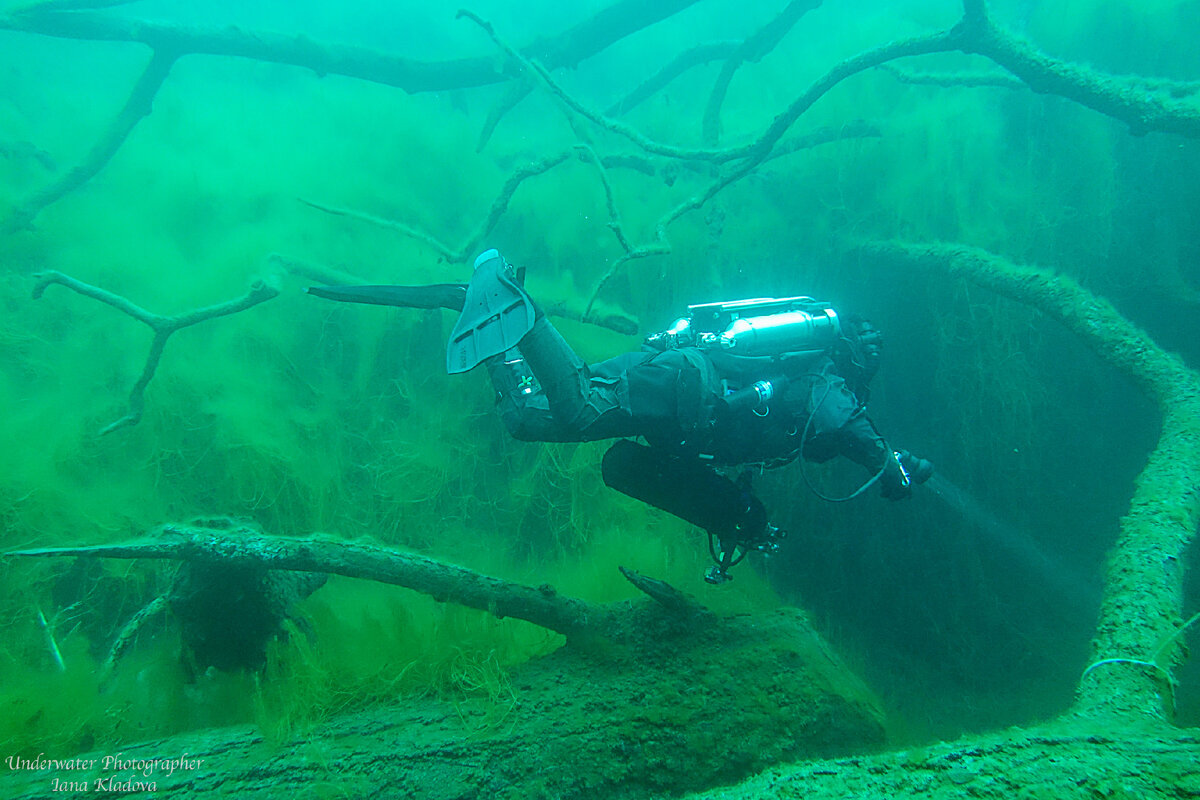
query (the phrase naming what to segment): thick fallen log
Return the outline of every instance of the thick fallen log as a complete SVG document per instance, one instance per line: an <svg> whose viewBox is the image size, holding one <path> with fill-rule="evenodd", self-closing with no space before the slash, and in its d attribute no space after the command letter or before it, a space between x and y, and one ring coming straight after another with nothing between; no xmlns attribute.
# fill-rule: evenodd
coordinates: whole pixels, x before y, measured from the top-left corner
<svg viewBox="0 0 1200 800"><path fill-rule="evenodd" d="M1092 662L1080 679L1075 713L1085 715L1169 719L1173 712L1171 664L1179 657L1183 607L1183 569L1188 548L1200 524L1200 377L1174 354L1167 353L1109 304L1066 276L1013 263L980 249L961 245L884 242L865 246L862 253L879 267L937 272L965 279L1040 310L1061 322L1099 356L1126 375L1154 401L1162 415L1162 430L1157 444L1137 480L1130 508L1121 521L1121 533L1110 555L1101 614L1092 648Z"/></svg>
<svg viewBox="0 0 1200 800"><path fill-rule="evenodd" d="M1200 730L1178 730L1167 726L1114 730L1106 726L1055 723L1028 730L1014 730L880 755L814 761L799 765L773 768L738 786L689 795L686 800L792 800L844 800L848 798L921 798L978 798L982 800L1008 800L1012 798L1044 798L1056 800L1095 800L1099 798L1179 798L1200 796Z"/></svg>
<svg viewBox="0 0 1200 800"><path fill-rule="evenodd" d="M502 698L448 702L412 698L394 707L350 715L319 725L288 742L269 743L251 726L192 733L78 757L95 763L85 770L25 769L0 777L2 796L29 800L56 797L53 780L82 782L95 791L97 778L155 782L153 796L198 798L365 797L376 795L427 800L465 800L469 798L656 798L734 782L780 761L870 750L882 741L882 731L875 702L822 645L801 614L787 610L761 616L715 621L695 634L661 638L657 647L566 648L514 670ZM187 756L195 765L166 774L163 768L146 775L129 768L104 770L103 758L118 752L125 763Z"/></svg>
<svg viewBox="0 0 1200 800"><path fill-rule="evenodd" d="M607 608L558 595L551 586L532 587L505 581L432 559L368 544L316 537L288 538L269 535L247 525L169 524L160 526L143 539L106 545L40 548L8 552L9 557L153 558L222 565L232 570L252 567L267 570L284 570L341 575L403 586L429 595L439 602L451 602L492 613L499 618L515 617L568 636L584 633L604 633L610 620Z"/></svg>
<svg viewBox="0 0 1200 800"><path fill-rule="evenodd" d="M189 798L319 796L323 791L363 797L375 793L432 800L484 797L632 798L673 794L733 782L780 761L858 752L880 746L885 734L879 704L794 609L722 619L669 585L627 571L627 577L653 600L598 605L558 595L552 588L520 586L426 558L357 543L272 537L250 529L167 525L145 540L125 544L20 551L9 555L185 559L190 563L331 572L408 586L441 599L529 620L568 634L567 646L512 670L507 683L463 700L407 699L400 705L329 720L285 743L269 743L251 727L202 732L80 756L86 767L72 771L56 765L13 767L0 780L0 795L16 798L56 797L64 781L86 784L88 792L153 781L158 797L185 792ZM194 766L144 771L103 762L118 751L123 762L188 757Z"/></svg>

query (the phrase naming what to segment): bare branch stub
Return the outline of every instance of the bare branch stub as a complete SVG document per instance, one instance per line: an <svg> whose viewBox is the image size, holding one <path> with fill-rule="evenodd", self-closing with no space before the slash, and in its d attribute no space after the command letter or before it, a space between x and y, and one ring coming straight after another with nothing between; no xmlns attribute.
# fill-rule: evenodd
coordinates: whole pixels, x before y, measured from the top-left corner
<svg viewBox="0 0 1200 800"><path fill-rule="evenodd" d="M504 116L529 95L534 87L532 80L520 79L512 82L503 97L498 100L489 113L481 130L476 146L476 152L483 152L495 129Z"/></svg>
<svg viewBox="0 0 1200 800"><path fill-rule="evenodd" d="M127 413L101 430L99 434L104 435L139 422L144 410L144 392L155 373L168 338L177 330L214 318L240 312L273 298L279 294L278 288L263 280L255 281L246 294L239 298L172 316L159 315L141 308L126 298L104 289L83 282L57 271L47 271L36 274L32 298L39 299L49 285L62 285L78 293L111 306L150 327L154 334L143 370L131 391Z"/></svg>
<svg viewBox="0 0 1200 800"><path fill-rule="evenodd" d="M636 335L639 330L639 321L629 314L618 311L586 311L559 301L549 301L541 304L547 315L598 326L623 335ZM345 271L275 253L268 256L268 263L276 270L281 270L289 274L330 285L357 285L365 282L361 277Z"/></svg>
<svg viewBox="0 0 1200 800"><path fill-rule="evenodd" d="M684 618L711 619L713 615L710 610L678 589L663 581L646 576L634 570L622 566L618 567L622 575L634 586L674 614Z"/></svg>

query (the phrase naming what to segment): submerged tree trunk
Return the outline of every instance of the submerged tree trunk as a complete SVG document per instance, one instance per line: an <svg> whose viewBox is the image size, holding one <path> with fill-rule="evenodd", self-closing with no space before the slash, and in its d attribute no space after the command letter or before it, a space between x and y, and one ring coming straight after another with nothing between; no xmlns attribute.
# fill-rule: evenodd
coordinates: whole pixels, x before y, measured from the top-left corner
<svg viewBox="0 0 1200 800"><path fill-rule="evenodd" d="M368 797L373 794L439 800L478 798L643 798L733 783L775 763L872 749L883 742L881 716L875 701L830 653L798 612L780 611L770 615L716 621L698 633L660 639L660 648L593 642L586 647L569 646L512 671L508 685L486 696L457 703L426 698L333 719L283 743L269 743L251 726L198 732L82 756L97 761L120 752L123 762L181 757L204 761L168 775L161 768L146 776L131 768L105 770L102 761L83 771L54 770L10 772L0 782L3 797L28 799L58 797L54 781L84 781L96 792L98 780L155 782L154 796L199 798Z"/></svg>
<svg viewBox="0 0 1200 800"><path fill-rule="evenodd" d="M437 598L528 620L568 635L565 647L514 669L505 682L480 669L478 696L455 702L426 698L330 720L285 743L269 743L250 727L187 734L82 757L98 761L89 770L10 771L3 797L57 797L55 781L85 781L92 792L153 781L159 797L186 792L188 797L368 796L376 792L434 800L483 797L640 798L735 782L774 763L873 749L884 741L883 716L877 701L817 635L803 614L794 609L722 619L666 584L626 571L626 578L649 596L636 602L593 604L558 595L551 587L524 587L429 559L369 545L317 538L286 539L237 525L221 526L210 520L204 525L165 525L150 538L126 544L33 550L10 555L139 558L169 558L216 568L332 572L407 586ZM102 758L120 749L123 761L188 756L203 761L191 769L140 775L132 768L106 769Z"/></svg>
<svg viewBox="0 0 1200 800"><path fill-rule="evenodd" d="M689 795L684 800L846 800L850 798L886 798L890 800L940 800L945 798L1071 800L1181 798L1200 796L1200 734L1163 726L1112 728L1105 725L1060 722L1025 730L1013 728L999 733L968 737L958 741L871 756L821 760L773 768L737 786Z"/></svg>

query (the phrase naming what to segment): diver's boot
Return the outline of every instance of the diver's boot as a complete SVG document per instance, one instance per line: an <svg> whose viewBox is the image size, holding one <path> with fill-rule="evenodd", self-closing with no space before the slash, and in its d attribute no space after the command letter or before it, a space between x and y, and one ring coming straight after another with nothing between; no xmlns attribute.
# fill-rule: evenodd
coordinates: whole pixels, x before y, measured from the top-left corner
<svg viewBox="0 0 1200 800"><path fill-rule="evenodd" d="M522 287L516 272L501 256L496 249L483 252L476 260L471 280L467 287L462 312L450 336L447 348L447 371L452 374L468 371L486 360L500 355L516 347L533 327L538 313L536 305Z"/></svg>
<svg viewBox="0 0 1200 800"><path fill-rule="evenodd" d="M444 308L462 312L467 291L467 284L435 284L420 286L381 285L344 286L314 286L307 289L308 294L337 301L414 308L431 309Z"/></svg>

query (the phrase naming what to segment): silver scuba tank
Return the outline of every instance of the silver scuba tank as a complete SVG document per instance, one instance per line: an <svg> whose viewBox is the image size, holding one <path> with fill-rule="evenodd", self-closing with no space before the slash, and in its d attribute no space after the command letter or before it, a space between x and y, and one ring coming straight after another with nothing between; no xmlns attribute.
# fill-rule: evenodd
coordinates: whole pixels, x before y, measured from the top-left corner
<svg viewBox="0 0 1200 800"><path fill-rule="evenodd" d="M784 298L763 298L693 305L689 306L689 316L676 321L668 330L648 338L646 343L660 350L686 346L723 350L739 356L773 356L787 353L820 352L831 346L841 335L838 315L830 305L805 296Z"/></svg>
<svg viewBox="0 0 1200 800"><path fill-rule="evenodd" d="M839 336L838 318L833 309L827 307L816 310L796 310L762 316L739 317L731 322L727 328L716 336L714 345L738 355L753 356L774 355L791 352L814 352L824 350L833 344Z"/></svg>

